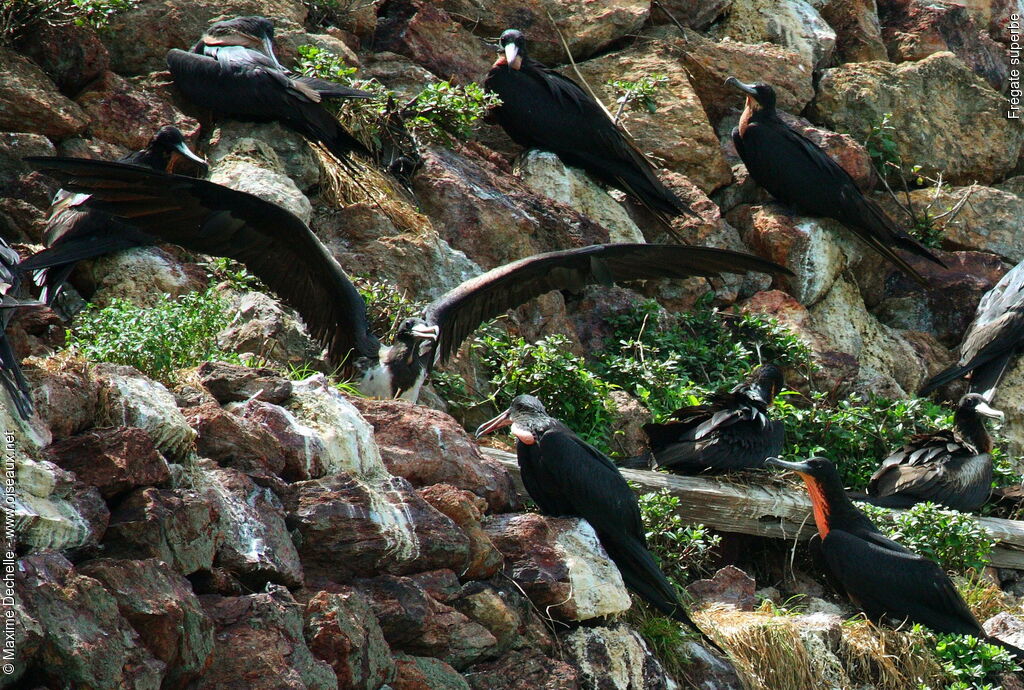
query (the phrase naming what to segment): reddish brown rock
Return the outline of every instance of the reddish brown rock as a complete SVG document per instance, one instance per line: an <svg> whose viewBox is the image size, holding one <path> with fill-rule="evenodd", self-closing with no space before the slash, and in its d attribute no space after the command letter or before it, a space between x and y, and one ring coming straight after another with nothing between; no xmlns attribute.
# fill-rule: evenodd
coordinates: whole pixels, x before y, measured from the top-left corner
<svg viewBox="0 0 1024 690"><path fill-rule="evenodd" d="M515 491L510 475L497 463L483 457L477 445L453 418L439 411L398 400L373 400L351 396L350 400L374 429L374 437L389 473L403 477L415 486L420 487L442 483L473 492L487 501L487 510L494 512L505 512L511 509Z"/></svg>
<svg viewBox="0 0 1024 690"><path fill-rule="evenodd" d="M509 652L495 660L477 664L466 670L464 676L474 690L518 690L523 687L540 690L575 690L581 687L578 677L578 671L567 663L552 658L530 649L521 649Z"/></svg>
<svg viewBox="0 0 1024 690"><path fill-rule="evenodd" d="M319 435L312 430L300 424L288 411L277 405L257 400L251 400L233 409L233 414L263 430L275 439L275 450L279 450L284 466L277 473L287 481L297 481L321 477L325 474L329 459L327 455L328 451Z"/></svg>
<svg viewBox="0 0 1024 690"><path fill-rule="evenodd" d="M215 563L252 590L260 590L268 581L294 588L303 584L303 572L299 557L285 522L285 512L277 496L268 488L258 485L244 473L235 469L220 468L207 461L200 465L203 481L196 483L205 487L204 497L220 516L222 538L217 547Z"/></svg>
<svg viewBox="0 0 1024 690"><path fill-rule="evenodd" d="M128 495L111 515L111 522L103 542L106 555L115 558L156 558L172 565L177 572L188 575L198 570L206 570L212 566L215 552L223 538L218 517L212 506L201 497L186 490L165 490L153 488L141 488Z"/></svg>
<svg viewBox="0 0 1024 690"><path fill-rule="evenodd" d="M1008 76L1009 66L1004 47L991 38L986 31L975 22L970 12L964 5L950 2L931 2L924 0L878 0L878 10L882 25L882 36L892 62L916 61L940 51L951 51L996 90L1000 90Z"/></svg>
<svg viewBox="0 0 1024 690"><path fill-rule="evenodd" d="M106 591L116 599L118 609L139 635L143 643L156 659L167 665L166 683L170 687L180 687L201 676L207 666L214 644L212 623L203 610L187 579L172 570L167 564L157 560L118 560L102 558L83 563L79 568L79 572L102 583Z"/></svg>
<svg viewBox="0 0 1024 690"><path fill-rule="evenodd" d="M676 21L687 27L698 30L704 30L729 9L734 0L702 0L698 2L691 0L664 0L659 2L660 7L652 6L649 22L658 25L671 25L675 31L674 25Z"/></svg>
<svg viewBox="0 0 1024 690"><path fill-rule="evenodd" d="M380 626L366 597L357 590L346 587L339 593L319 592L305 606L305 637L314 656L330 665L334 672L340 688L354 688L361 687L376 688L391 682L395 675L395 663Z"/></svg>
<svg viewBox="0 0 1024 690"><path fill-rule="evenodd" d="M89 375L84 361L59 358L54 358L42 361L39 368L25 368L25 374L29 381L36 412L50 430L55 441L66 438L91 427L97 412L99 389L97 382Z"/></svg>
<svg viewBox="0 0 1024 690"><path fill-rule="evenodd" d="M487 507L486 501L472 493L447 484L436 484L423 489L418 492L430 505L453 520L469 538L469 562L466 568L460 575L463 579L482 580L491 577L502 567L503 559L480 524L483 514Z"/></svg>
<svg viewBox="0 0 1024 690"><path fill-rule="evenodd" d="M469 690L469 686L461 675L448 664L437 658L412 656L398 652L395 657L397 675L391 686L394 690L433 690L437 688L445 688L445 690Z"/></svg>
<svg viewBox="0 0 1024 690"><path fill-rule="evenodd" d="M55 83L64 94L73 97L87 84L97 78L109 68L109 56L107 50L94 29L87 25L70 24L55 26L40 22L34 28L31 35L20 38L16 44L20 53L32 59Z"/></svg>
<svg viewBox="0 0 1024 690"><path fill-rule="evenodd" d="M756 584L754 579L741 570L730 565L720 569L710 578L695 581L686 587L687 591L695 601L695 605L699 606L713 603L728 604L741 611L753 611L755 602L755 595Z"/></svg>
<svg viewBox="0 0 1024 690"><path fill-rule="evenodd" d="M247 401L253 399L270 403L279 404L290 398L292 391L292 383L278 374L275 370L263 368L255 368L221 362L205 362L198 367L197 374L203 386L222 404Z"/></svg>
<svg viewBox="0 0 1024 690"><path fill-rule="evenodd" d="M403 574L445 568L461 572L468 562L469 540L451 519L441 514L419 497L405 479L392 477L373 485L360 482L343 473L326 478L295 483L285 502L289 513L289 525L302 536L297 546L308 580L347 583L355 577L367 577L382 573Z"/></svg>
<svg viewBox="0 0 1024 690"><path fill-rule="evenodd" d="M30 619L38 625L38 646L27 668L22 668L34 681L33 686L100 688L137 687L159 688L166 670L164 663L155 659L145 647L139 636L121 615L115 597L108 593L99 581L81 574L60 554L51 553L22 557L15 572L15 599Z"/></svg>
<svg viewBox="0 0 1024 690"><path fill-rule="evenodd" d="M80 107L59 92L54 84L39 67L11 49L0 47L0 70L5 76L0 82L0 130L43 134L53 139L61 139L83 132L88 125L88 119Z"/></svg>
<svg viewBox="0 0 1024 690"><path fill-rule="evenodd" d="M413 188L426 213L442 238L484 268L488 269L537 253L608 242L607 230L572 209L537 193L505 171L500 170L467 147L454 150L432 146L423 151L422 166L413 177Z"/></svg>
<svg viewBox="0 0 1024 690"><path fill-rule="evenodd" d="M744 100L740 91L724 83L730 75L749 83L761 81L771 84L775 90L779 108L785 111L799 113L814 96L811 73L799 53L781 46L765 43L754 45L732 41L713 41L695 32L687 31L684 41L672 40L681 47L680 58L691 77L691 82L712 124L716 123L731 110L742 108Z"/></svg>
<svg viewBox="0 0 1024 690"><path fill-rule="evenodd" d="M442 79L451 79L462 84L481 81L489 68L494 51L476 38L471 32L455 21L435 3L421 0L386 0L377 7L378 19L373 41L374 52L388 51L407 56Z"/></svg>
<svg viewBox="0 0 1024 690"><path fill-rule="evenodd" d="M907 258L925 279L929 286L926 291L890 263L865 259L858 267L856 274L866 304L882 322L895 328L929 332L948 348L956 347L972 319L981 296L995 285L1007 270L1002 260L994 254L966 251L950 252L934 251L946 265L946 269L929 261Z"/></svg>
<svg viewBox="0 0 1024 690"><path fill-rule="evenodd" d="M78 96L77 101L88 117L93 135L132 150L143 149L159 128L166 125L176 125L188 139L198 134L199 122L184 115L168 102L162 100L154 94L139 88L113 72L107 71Z"/></svg>
<svg viewBox="0 0 1024 690"><path fill-rule="evenodd" d="M497 640L487 629L450 607L435 600L410 578L385 575L371 579L358 581L357 588L368 598L386 639L393 650L415 655L436 657L460 670L493 653Z"/></svg>
<svg viewBox="0 0 1024 690"><path fill-rule="evenodd" d="M213 658L203 678L203 687L272 690L332 689L338 687L337 678L329 665L313 656L304 638L302 608L283 587L270 585L267 592L237 597L222 597L218 595L205 595L200 598L201 604L214 623L216 632Z"/></svg>
<svg viewBox="0 0 1024 690"><path fill-rule="evenodd" d="M132 427L96 429L52 444L46 450L46 458L67 470L74 472L83 483L97 487L104 499L110 500L137 487L161 484L169 480L170 473L166 462L156 449L151 438L145 431Z"/></svg>
<svg viewBox="0 0 1024 690"><path fill-rule="evenodd" d="M533 640L528 639L530 622L521 615L522 607L517 605L523 596L512 597L488 583L472 581L464 586L459 596L451 601L452 606L468 617L486 628L497 639L496 653L504 653L510 649L533 644Z"/></svg>
<svg viewBox="0 0 1024 690"><path fill-rule="evenodd" d="M189 424L197 432L196 449L200 455L211 459L223 466L235 468L253 474L279 474L285 467L283 451L275 436L253 421L228 412L215 403L208 403L195 407L182 410Z"/></svg>
<svg viewBox="0 0 1024 690"><path fill-rule="evenodd" d="M819 7L822 17L836 32L835 54L839 62L860 62L888 59L885 46L882 40L880 24L875 0L834 0Z"/></svg>

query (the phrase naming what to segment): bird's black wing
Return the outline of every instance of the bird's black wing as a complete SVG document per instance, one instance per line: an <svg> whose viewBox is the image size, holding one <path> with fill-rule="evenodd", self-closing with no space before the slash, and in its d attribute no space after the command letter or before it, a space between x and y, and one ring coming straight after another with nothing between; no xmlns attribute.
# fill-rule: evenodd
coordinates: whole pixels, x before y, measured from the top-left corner
<svg viewBox="0 0 1024 690"><path fill-rule="evenodd" d="M265 64L266 57L255 51L240 48L236 50L219 50L216 58L200 54L173 49L167 54L167 63L177 86L192 102L225 115L260 121L278 121L309 138L322 143L341 159L354 150L366 154L366 149L340 125L336 118L320 104L322 97L315 84L309 84L308 80L292 79L286 74Z"/></svg>
<svg viewBox="0 0 1024 690"><path fill-rule="evenodd" d="M733 139L743 141L737 148L749 172L772 196L806 214L836 219L845 225L866 243L924 286L926 281L894 249L900 248L944 266L942 262L916 240L897 226L874 201L862 194L849 174L821 149L808 139L780 121L774 122L751 122L742 136L734 130Z"/></svg>
<svg viewBox="0 0 1024 690"><path fill-rule="evenodd" d="M353 348L359 356L376 358L380 345L369 331L365 302L331 254L303 222L288 211L259 197L203 180L159 172L120 163L79 159L34 157L24 160L58 180L67 189L91 194L90 206L118 217L160 240L202 253L233 258L242 263L303 317L313 336L327 347L334 363L342 363Z"/></svg>
<svg viewBox="0 0 1024 690"><path fill-rule="evenodd" d="M19 362L6 335L6 330L16 309L23 307L41 306L39 302L24 297L22 289L23 284L19 262L19 255L0 238L0 382L9 394L19 415L24 419L28 419L32 414L33 406L27 381L22 373Z"/></svg>
<svg viewBox="0 0 1024 690"><path fill-rule="evenodd" d="M723 272L739 272L756 271L789 274L787 269L762 258L728 250L657 244L608 244L540 254L498 267L463 283L428 305L426 315L427 321L440 327L440 340L437 361L445 361L480 324L547 292L554 290L579 290L590 284L608 284L621 281L663 278L711 277Z"/></svg>
<svg viewBox="0 0 1024 690"><path fill-rule="evenodd" d="M871 619L877 621L886 618L920 623L937 632L976 635L982 634L980 626L946 573L935 563L878 534L863 532L856 535L833 528L821 542L821 552L831 574L842 586L852 601Z"/></svg>

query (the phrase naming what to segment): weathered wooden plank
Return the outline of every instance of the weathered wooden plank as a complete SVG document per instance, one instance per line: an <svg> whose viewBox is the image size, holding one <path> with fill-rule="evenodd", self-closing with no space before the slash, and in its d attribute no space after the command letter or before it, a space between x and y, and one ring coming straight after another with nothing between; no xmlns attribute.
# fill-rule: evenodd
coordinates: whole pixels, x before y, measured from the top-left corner
<svg viewBox="0 0 1024 690"><path fill-rule="evenodd" d="M714 478L687 477L649 471L623 469L621 474L647 491L667 490L681 498L679 513L686 521L699 522L721 531L785 539L809 539L816 531L807 494L802 489L773 486L746 485ZM1024 522L988 517L976 517L979 523L997 543L992 555L992 566L1024 569ZM514 477L521 492L522 487L515 455L495 449L482 448L484 454L502 463Z"/></svg>

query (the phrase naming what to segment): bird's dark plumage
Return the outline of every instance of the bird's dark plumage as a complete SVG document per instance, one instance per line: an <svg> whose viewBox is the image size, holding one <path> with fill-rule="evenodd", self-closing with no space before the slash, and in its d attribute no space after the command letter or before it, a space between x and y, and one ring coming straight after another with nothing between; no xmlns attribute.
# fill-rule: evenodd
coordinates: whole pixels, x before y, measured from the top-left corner
<svg viewBox="0 0 1024 690"><path fill-rule="evenodd" d="M33 404L29 392L28 384L22 372L17 358L6 335L7 328L16 310L24 307L41 306L38 302L27 298L24 294L21 270L19 266L19 255L0 237L0 381L12 400L16 411L24 419L28 419L33 411Z"/></svg>
<svg viewBox="0 0 1024 690"><path fill-rule="evenodd" d="M674 588L661 571L647 547L643 522L635 494L609 458L582 440L560 421L548 415L541 402L533 396L521 395L514 399L509 409L477 430L478 436L509 425L517 439L517 455L524 487L543 514L558 517L576 517L584 519L592 526L608 555L618 568L626 585L659 611L699 631L678 599Z"/></svg>
<svg viewBox="0 0 1024 690"><path fill-rule="evenodd" d="M815 144L785 124L776 113L774 89L766 84L747 85L731 77L728 81L747 94L746 105L738 127L732 131L732 140L750 175L775 198L804 214L835 219L852 231L863 241L922 285L926 285L924 279L895 249L902 249L944 266L941 261L916 240L896 225L874 201L863 195L848 173Z"/></svg>
<svg viewBox="0 0 1024 690"><path fill-rule="evenodd" d="M497 121L515 142L527 148L537 148L555 153L567 165L582 168L606 184L632 195L645 206L664 218L688 212L686 204L660 182L653 167L613 122L599 103L572 80L530 58L527 54L525 37L518 30L506 30L498 41L502 54L485 79L485 88L499 96L503 104L494 110Z"/></svg>
<svg viewBox="0 0 1024 690"><path fill-rule="evenodd" d="M1002 417L1002 413L989 407L982 395L969 394L962 397L954 416L955 428L913 437L903 448L887 457L871 478L868 487L868 502L886 507L905 508L923 501L929 501L962 511L978 510L990 496L993 473L991 454L992 440L981 417Z"/></svg>
<svg viewBox="0 0 1024 690"><path fill-rule="evenodd" d="M321 143L343 162L351 152L367 153L365 147L341 126L338 120L320 104L324 98L369 98L369 93L316 78L295 76L278 62L273 51L273 24L264 17L240 17L213 24L189 52L173 49L167 54L167 63L176 85L191 101L216 113L240 119L260 122L277 121L311 140Z"/></svg>
<svg viewBox="0 0 1024 690"><path fill-rule="evenodd" d="M54 199L44 236L47 249L28 259L23 265L23 270L31 270L36 264L49 266L36 272L35 280L42 288L40 299L47 304L53 303L78 261L93 258L117 251L152 243L151 238L130 225L103 212L90 207L88 194L71 194L60 189ZM172 126L165 126L156 133L145 148L122 158L121 162L166 172L182 169L205 175L206 163L189 149L180 130Z"/></svg>
<svg viewBox="0 0 1024 690"><path fill-rule="evenodd" d="M1024 261L1006 273L998 283L982 297L977 307L974 319L968 328L959 349L960 355L958 362L930 379L919 391L920 396L927 395L939 387L967 374L971 374L970 392L982 394L989 401L993 400L995 391L1007 369L1024 346Z"/></svg>
<svg viewBox="0 0 1024 690"><path fill-rule="evenodd" d="M89 205L117 217L159 241L173 243L198 252L233 258L243 263L303 316L313 335L328 347L333 362L354 364L366 373L361 386L368 395L416 399L421 384L435 362L444 362L480 324L551 290L577 290L587 285L666 277L714 276L722 272L789 272L783 267L758 257L726 250L675 245L623 244L598 245L537 255L504 265L464 282L427 306L423 319L412 319L403 325L393 346L383 348L370 331L365 303L333 257L300 219L283 209L257 197L209 182L116 163L62 158L26 158L40 170L59 179L68 190L93 195Z"/></svg>
<svg viewBox="0 0 1024 690"><path fill-rule="evenodd" d="M789 463L772 458L767 463L798 472L803 477L811 497L818 534L812 541L812 551L817 551L815 559L825 568L831 582L875 623L885 621L897 625L907 621L924 625L939 633L968 634L1003 645L1015 653L1019 651L987 636L946 573L934 562L883 536L866 515L853 504L844 492L842 482L832 463L823 458L814 458L802 463Z"/></svg>
<svg viewBox="0 0 1024 690"><path fill-rule="evenodd" d="M728 392L712 394L707 404L683 408L671 414L676 421L659 424L648 424L643 427L649 439L653 466L684 474L710 473L762 467L767 457L778 455L782 449L785 435L783 422L768 418L768 409L783 383L781 371L773 365L765 365L758 368L748 381Z"/></svg>

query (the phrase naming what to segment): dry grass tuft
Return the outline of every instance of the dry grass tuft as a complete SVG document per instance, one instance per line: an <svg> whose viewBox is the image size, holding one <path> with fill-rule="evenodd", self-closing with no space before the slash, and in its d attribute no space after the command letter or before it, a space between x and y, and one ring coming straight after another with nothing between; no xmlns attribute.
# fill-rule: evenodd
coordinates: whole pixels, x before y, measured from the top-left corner
<svg viewBox="0 0 1024 690"><path fill-rule="evenodd" d="M838 654L853 681L859 685L869 684L881 690L903 690L917 687L921 684L934 687L944 687L944 677L939 663L926 647L922 638L908 630L894 630L877 626L862 618L847 621L843 626L843 635Z"/></svg>

